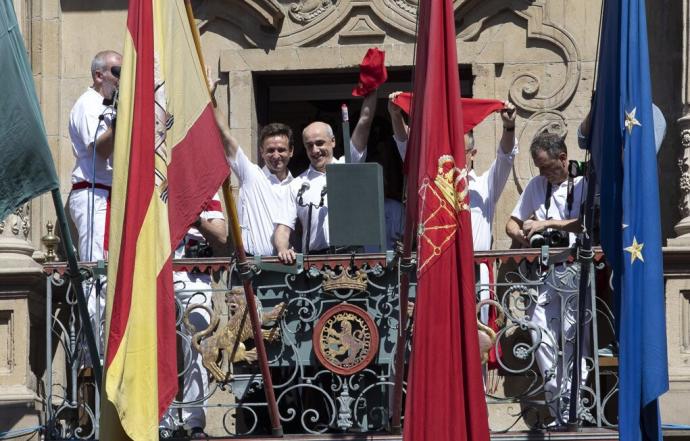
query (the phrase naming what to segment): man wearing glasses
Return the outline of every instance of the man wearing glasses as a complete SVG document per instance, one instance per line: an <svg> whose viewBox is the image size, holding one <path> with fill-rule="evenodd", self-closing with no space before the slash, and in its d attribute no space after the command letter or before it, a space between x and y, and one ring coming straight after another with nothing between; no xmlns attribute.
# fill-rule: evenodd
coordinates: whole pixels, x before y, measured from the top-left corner
<svg viewBox="0 0 690 441"><path fill-rule="evenodd" d="M122 58L120 54L111 50L97 53L91 64L92 85L80 96L71 110L69 120L69 133L76 162L71 176L72 188L69 198L70 213L78 232L78 243L79 257L81 261L92 261L105 260L107 256L107 241L106 222L112 182L112 158L116 111L113 101L119 84L120 69ZM99 330L105 307L105 289L102 288L99 303L93 295L89 295L88 305L94 328Z"/></svg>

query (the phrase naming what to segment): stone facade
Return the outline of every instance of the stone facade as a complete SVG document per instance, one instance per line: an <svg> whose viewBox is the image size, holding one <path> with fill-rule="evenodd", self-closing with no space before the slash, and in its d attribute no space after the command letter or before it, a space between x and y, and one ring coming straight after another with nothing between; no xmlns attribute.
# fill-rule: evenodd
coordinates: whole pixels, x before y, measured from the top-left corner
<svg viewBox="0 0 690 441"><path fill-rule="evenodd" d="M256 76L349 73L355 84L357 67L367 48L375 45L386 51L386 60L391 69L409 69L413 64L416 0L202 0L194 2L206 61L223 80L217 94L220 105L229 116L230 125L243 146L255 146L264 93ZM455 3L459 63L470 67L473 76L472 93L475 97L509 99L518 107L517 135L521 148L512 176L501 199L495 220L495 249L509 246L502 229L523 186L536 173L527 150L533 134L545 128L567 134L571 157L583 158L576 141L576 128L588 110L594 81L601 0L460 0ZM91 83L89 67L92 56L102 49L123 50L127 2L123 0L13 0L29 52L50 146L60 178L63 202L67 200L74 161L67 131L68 114L75 100ZM688 12L690 1L656 0L647 2L654 101L666 115L668 130L659 158L663 235L677 253L690 245L690 89L688 82L690 20ZM667 280L669 320L669 358L672 381L678 381L678 393L664 400L664 410L673 408L675 400L690 398L690 375L687 370L690 333L690 300L686 275L677 274ZM55 222L51 197L44 196L33 201L28 212L26 239L39 250L47 221ZM491 163L501 131L500 119L493 117L476 128L475 136L480 150L474 165L481 172ZM304 90L342 100L350 93L347 88L311 86ZM690 423L687 414L670 409L674 422ZM247 148L250 157L257 160L256 148ZM384 88L380 95L393 90Z"/></svg>

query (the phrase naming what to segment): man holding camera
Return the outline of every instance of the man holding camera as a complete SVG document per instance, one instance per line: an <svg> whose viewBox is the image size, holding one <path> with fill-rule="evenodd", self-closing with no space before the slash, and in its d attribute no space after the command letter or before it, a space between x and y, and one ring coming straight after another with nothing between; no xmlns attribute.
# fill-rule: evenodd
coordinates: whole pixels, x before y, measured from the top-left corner
<svg viewBox="0 0 690 441"><path fill-rule="evenodd" d="M174 252L174 259L211 257L216 253L223 251L226 244L227 230L220 199L217 194L204 207L198 218L190 228ZM173 271L173 283L176 301L179 306L179 314L184 314L191 306L202 304L212 311L212 295L211 274L190 268L186 271ZM208 392L208 374L202 362L202 357L190 343L188 349L182 351L184 371L181 402L198 404ZM204 431L206 423L206 408L193 405L182 408L181 421L190 428L190 439L208 438ZM210 323L208 312L203 308L195 308L189 315L189 321L195 329L185 329L191 338L194 333L208 328ZM176 409L168 408L160 421L159 430L160 438L172 438L176 425Z"/></svg>
<svg viewBox="0 0 690 441"><path fill-rule="evenodd" d="M540 175L531 179L522 194L506 226L506 233L515 241L525 247L556 246L567 246L575 244L576 234L581 231L580 210L586 194L586 183L576 167L570 167L565 142L560 135L543 132L535 137L529 150ZM555 419L553 425L557 426L566 422L570 387L568 370L563 368L572 361L574 350L573 338L577 330L577 297L571 290L545 283L540 286L537 299L531 303L529 314L533 325L531 332L533 340L540 342L535 354L538 365L544 380L545 397L551 414ZM587 336L583 336L586 349L589 345ZM560 341L565 340L561 358ZM582 379L586 379L586 371L584 362Z"/></svg>

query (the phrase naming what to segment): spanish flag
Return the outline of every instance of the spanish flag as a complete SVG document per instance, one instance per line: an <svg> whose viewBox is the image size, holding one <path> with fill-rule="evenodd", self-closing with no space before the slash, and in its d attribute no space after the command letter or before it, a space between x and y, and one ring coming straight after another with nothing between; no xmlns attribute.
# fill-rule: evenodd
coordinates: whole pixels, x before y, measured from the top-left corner
<svg viewBox="0 0 690 441"><path fill-rule="evenodd" d="M182 0L130 0L121 77L115 145L108 276L105 371L102 406L101 439L158 440L158 422L177 392L175 311L171 259L172 252L202 210L202 206L216 193L229 173L202 67L195 47L192 29Z"/></svg>

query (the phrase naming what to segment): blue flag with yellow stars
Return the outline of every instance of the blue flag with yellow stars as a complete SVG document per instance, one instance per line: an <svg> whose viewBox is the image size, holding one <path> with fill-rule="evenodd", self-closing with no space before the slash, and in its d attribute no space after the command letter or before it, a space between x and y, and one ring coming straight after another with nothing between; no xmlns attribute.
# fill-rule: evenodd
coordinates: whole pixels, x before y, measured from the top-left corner
<svg viewBox="0 0 690 441"><path fill-rule="evenodd" d="M621 440L658 440L662 439L658 399L668 388L665 312L657 167L653 121L646 20L644 0L606 0L603 16L597 83L592 112L590 146L599 182L601 205L601 238L605 254L613 269L613 283L616 301L616 328L619 344L619 428Z"/></svg>

